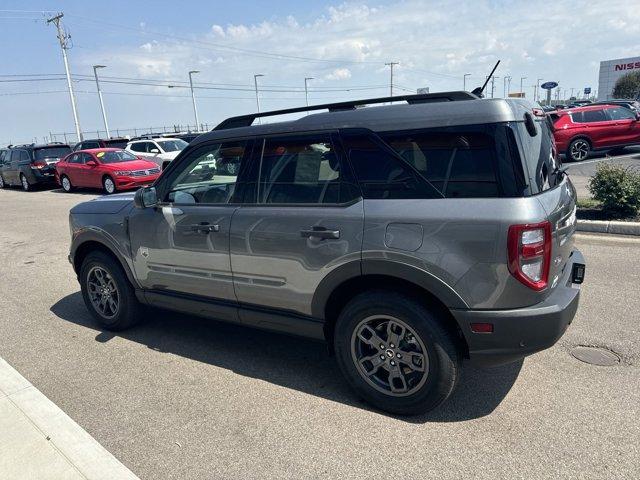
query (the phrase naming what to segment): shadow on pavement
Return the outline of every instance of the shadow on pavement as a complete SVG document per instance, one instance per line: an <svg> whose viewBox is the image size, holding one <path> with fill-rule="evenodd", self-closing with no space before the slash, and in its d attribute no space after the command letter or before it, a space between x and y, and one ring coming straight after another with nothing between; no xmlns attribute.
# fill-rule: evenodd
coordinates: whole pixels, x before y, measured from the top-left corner
<svg viewBox="0 0 640 480"><path fill-rule="evenodd" d="M170 353L231 370L238 374L258 379L352 406L368 410L373 410L352 392L342 376L334 359L328 352L324 343L191 316L162 310L149 310L144 319L135 328L122 332L102 331L85 308L80 291L60 299L49 309L59 318L97 331L96 341L105 343L117 336L142 344L156 351ZM522 366L521 362L491 369L465 368L456 391L446 403L434 411L425 415L410 417L392 417L412 423L464 421L488 415L501 403L515 382Z"/></svg>

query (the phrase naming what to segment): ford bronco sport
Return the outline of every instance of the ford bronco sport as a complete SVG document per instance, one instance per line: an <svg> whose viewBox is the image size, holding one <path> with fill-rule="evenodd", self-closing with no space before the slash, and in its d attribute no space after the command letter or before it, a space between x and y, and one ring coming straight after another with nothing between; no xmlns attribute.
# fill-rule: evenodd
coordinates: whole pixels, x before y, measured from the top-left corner
<svg viewBox="0 0 640 480"><path fill-rule="evenodd" d="M149 188L81 203L70 211L72 238L69 259L77 273L86 307L104 328L118 330L132 326L140 317L142 306L148 305L327 341L344 375L356 392L374 406L393 413L414 414L430 410L452 395L464 358L485 366L511 362L555 344L576 314L585 261L572 240L576 221L575 189L560 166L547 118L522 100L484 99L463 91L347 102L232 117L190 143ZM253 125L255 118L327 109L292 121ZM403 102L385 106L359 107L386 102Z"/></svg>

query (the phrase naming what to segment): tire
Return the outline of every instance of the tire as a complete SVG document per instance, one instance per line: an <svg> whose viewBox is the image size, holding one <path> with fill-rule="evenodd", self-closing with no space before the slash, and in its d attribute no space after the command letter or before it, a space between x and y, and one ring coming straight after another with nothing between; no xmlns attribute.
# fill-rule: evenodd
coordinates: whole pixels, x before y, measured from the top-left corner
<svg viewBox="0 0 640 480"><path fill-rule="evenodd" d="M112 177L106 175L103 179L103 190L107 195L115 193L117 191L115 182Z"/></svg>
<svg viewBox="0 0 640 480"><path fill-rule="evenodd" d="M352 387L365 401L382 410L396 414L409 415L421 414L434 409L451 395L459 378L461 365L460 354L455 342L455 337L445 328L443 315L431 310L409 296L381 291L369 291L358 295L345 306L337 320L334 337L334 346L339 367ZM372 325L386 320L386 328L392 323L391 332L401 338L397 345L390 343L384 323L380 323L377 331ZM367 325L378 337L369 336L365 341L361 336L368 337ZM409 367L407 351L411 353L413 367ZM375 373L366 376L365 369ZM395 371L392 378L389 373L391 368ZM371 345L379 340L382 345ZM361 361L369 357L372 361ZM399 371L403 380L399 381ZM415 371L422 368L424 372ZM381 364L376 366L373 361ZM387 374L386 386L384 379Z"/></svg>
<svg viewBox="0 0 640 480"><path fill-rule="evenodd" d="M62 175L60 180L61 186L64 191L68 193L72 191L73 191L73 186L70 181L70 180L66 175Z"/></svg>
<svg viewBox="0 0 640 480"><path fill-rule="evenodd" d="M588 158L591 150L591 145L589 141L585 138L580 137L572 140L568 147L566 154L567 158L568 158L575 162L579 162L583 161Z"/></svg>
<svg viewBox="0 0 640 480"><path fill-rule="evenodd" d="M25 175L21 173L20 176L20 178L21 186L24 191L28 191L32 190L32 186L29 183Z"/></svg>
<svg viewBox="0 0 640 480"><path fill-rule="evenodd" d="M96 251L88 254L83 261L79 277L83 299L87 308L100 325L108 330L118 331L126 329L134 325L138 320L142 312L142 305L138 302L134 290L121 266L112 256L100 251ZM115 309L108 300L104 302L105 309L101 310L103 296L100 289L99 278L103 279L105 287L111 292L115 291L115 297L112 293L103 295L112 299L116 305Z"/></svg>
<svg viewBox="0 0 640 480"><path fill-rule="evenodd" d="M1 174L0 177L0 189L4 189L7 185L6 185L2 176Z"/></svg>

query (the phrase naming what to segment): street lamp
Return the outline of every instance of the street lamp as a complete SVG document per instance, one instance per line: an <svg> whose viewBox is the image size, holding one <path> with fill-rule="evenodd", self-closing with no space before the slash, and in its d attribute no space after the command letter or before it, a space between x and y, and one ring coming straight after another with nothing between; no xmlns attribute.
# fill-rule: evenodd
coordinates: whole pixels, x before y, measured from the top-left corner
<svg viewBox="0 0 640 480"><path fill-rule="evenodd" d="M465 73L463 76L463 90L466 91L466 77L472 75L469 73Z"/></svg>
<svg viewBox="0 0 640 480"><path fill-rule="evenodd" d="M524 94L523 89L523 81L528 78L526 77L521 77L520 82L520 93L523 94Z"/></svg>
<svg viewBox="0 0 640 480"><path fill-rule="evenodd" d="M255 74L254 77L255 94L256 98L257 109L257 113L260 113L260 109L259 94L258 89L257 78L265 76L264 74ZM260 122L260 119L257 120Z"/></svg>
<svg viewBox="0 0 640 480"><path fill-rule="evenodd" d="M505 76L503 79L503 97L507 99L508 93L507 85L508 83L510 87L510 84L511 76Z"/></svg>
<svg viewBox="0 0 640 480"><path fill-rule="evenodd" d="M196 132L200 131L200 129L197 109L193 86L192 75L194 74L201 73L197 70L193 70L188 72L191 92L192 101L193 105L195 121L196 125Z"/></svg>
<svg viewBox="0 0 640 480"><path fill-rule="evenodd" d="M307 108L309 106L308 95L308 87L307 83L309 79L310 80L314 79L314 77L305 77L304 81L305 91L305 96L306 104ZM308 115L308 112L307 113Z"/></svg>
<svg viewBox="0 0 640 480"><path fill-rule="evenodd" d="M536 84L536 89L534 95L534 100L535 102L537 98L538 101L540 101L539 94L539 87L540 81L544 80L542 78L538 78Z"/></svg>
<svg viewBox="0 0 640 480"><path fill-rule="evenodd" d="M97 70L107 66L101 65L94 65L93 67L96 84L101 108L102 115L106 133L106 137L110 139L110 133L107 120L105 108L98 78Z"/></svg>

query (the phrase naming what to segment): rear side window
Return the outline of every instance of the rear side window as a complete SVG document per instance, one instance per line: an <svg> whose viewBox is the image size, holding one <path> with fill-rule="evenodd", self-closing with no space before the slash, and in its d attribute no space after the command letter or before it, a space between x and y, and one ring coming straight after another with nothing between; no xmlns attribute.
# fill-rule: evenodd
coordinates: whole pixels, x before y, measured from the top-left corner
<svg viewBox="0 0 640 480"><path fill-rule="evenodd" d="M572 112L570 115L573 123L583 123L583 112L579 111L581 112Z"/></svg>
<svg viewBox="0 0 640 480"><path fill-rule="evenodd" d="M340 160L332 143L330 133L297 137L278 137L266 138L263 143L258 188L258 203L303 204L336 204L351 200L348 196L348 189L343 187L344 175Z"/></svg>
<svg viewBox="0 0 640 480"><path fill-rule="evenodd" d="M599 122L608 120L603 109L599 109L597 110L588 110L582 112L583 116L583 122L588 123Z"/></svg>
<svg viewBox="0 0 640 480"><path fill-rule="evenodd" d="M130 149L131 150L137 152L146 152L145 145L146 142L137 142L139 143L135 143L131 144Z"/></svg>
<svg viewBox="0 0 640 480"><path fill-rule="evenodd" d="M554 187L562 181L562 175L559 171L560 164L554 149L553 136L546 122L538 121L537 123L539 134L533 137L526 130L524 123L518 123L517 126L523 149L524 157L530 180L531 194L539 193Z"/></svg>
<svg viewBox="0 0 640 480"><path fill-rule="evenodd" d="M418 131L413 133L380 135L405 161L411 165L447 198L497 197L500 193L497 175L496 158L493 139L486 134L474 132L460 133Z"/></svg>

